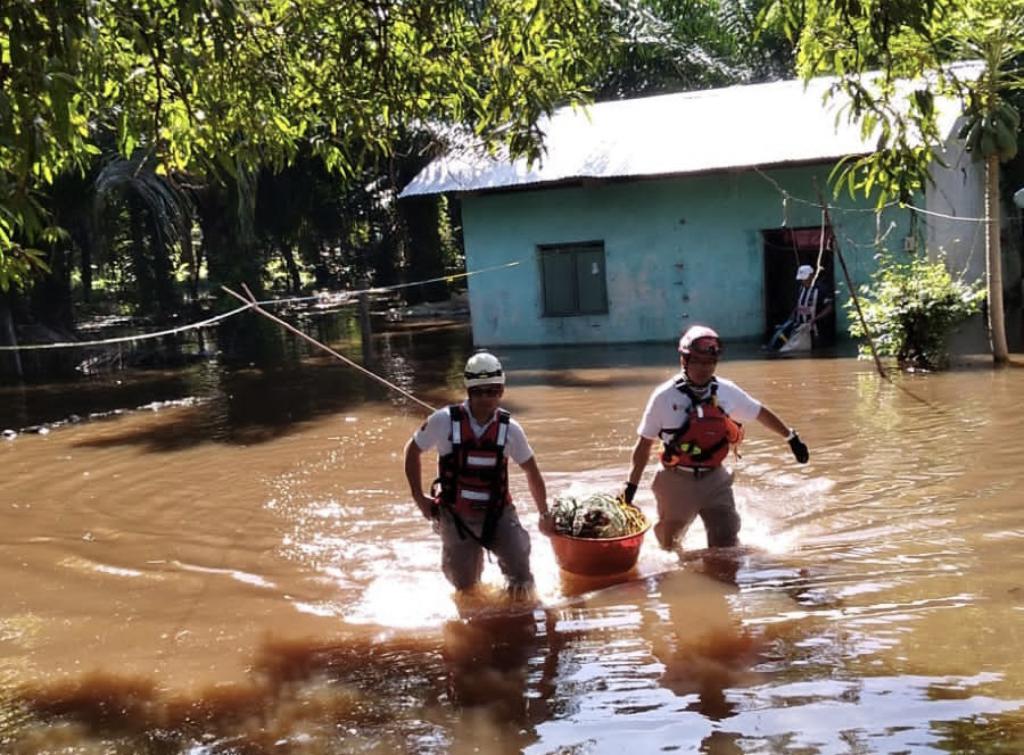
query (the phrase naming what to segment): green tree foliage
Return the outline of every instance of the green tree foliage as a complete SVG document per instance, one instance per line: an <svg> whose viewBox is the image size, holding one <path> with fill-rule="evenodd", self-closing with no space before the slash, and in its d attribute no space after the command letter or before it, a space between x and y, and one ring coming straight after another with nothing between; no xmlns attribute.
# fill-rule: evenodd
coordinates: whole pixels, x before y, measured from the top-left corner
<svg viewBox="0 0 1024 755"><path fill-rule="evenodd" d="M850 96L849 116L861 123L865 134L877 137L875 153L847 163L841 177L851 191L862 190L869 194L877 189L880 204L893 197L906 198L927 186L933 150L948 136L937 131L937 97L957 99L967 121L961 137L971 134L970 146L982 156L997 155L1006 160L1016 152L1014 124L1020 122L1007 95L1020 85L1018 57L1024 50L1024 4L1019 0L916 0L912 2L819 0L811 4L779 0L783 8L807 11L799 15L802 30L790 30L799 34L798 64L801 75L835 74L839 77L833 91ZM975 68L952 65L963 60L983 63L981 76Z"/></svg>
<svg viewBox="0 0 1024 755"><path fill-rule="evenodd" d="M948 365L948 338L957 325L978 311L984 298L984 291L980 283L970 284L952 277L943 261L915 257L904 263L890 257L885 257L870 282L860 288L861 308L879 355L895 357L902 367L916 369L941 369ZM845 305L850 315L850 333L855 337L862 338L866 335L850 298ZM870 356L869 345L863 344L859 347L862 356Z"/></svg>
<svg viewBox="0 0 1024 755"><path fill-rule="evenodd" d="M490 147L507 146L514 155L539 155L537 119L560 104L584 101L592 63L603 55L605 24L599 0L436 0L412 3L389 0L6 0L0 7L0 289L24 283L30 270L42 263L35 246L59 237L41 192L65 171L82 171L100 154L99 142L111 133L121 157L133 160L140 149L157 175L197 174L245 177L266 166L281 168L305 147L334 173L347 176L392 151L396 134L404 125L465 124Z"/></svg>
<svg viewBox="0 0 1024 755"><path fill-rule="evenodd" d="M795 65L795 51L779 15L765 16L771 0L629 0L615 4L611 22L622 44L611 47L595 87L599 98L619 98L779 79L792 76Z"/></svg>
<svg viewBox="0 0 1024 755"><path fill-rule="evenodd" d="M995 363L1008 360L1003 309L1002 260L999 232L999 165L1016 154L1021 122L1011 94L1022 87L1021 62L1024 58L1024 1L1013 0L776 0L772 11L784 19L797 42L800 73L809 77L823 72L839 76L834 89L850 97L849 116L861 123L863 133L877 138L875 152L847 162L836 177L851 190L875 195L880 205L892 197L904 200L928 186L934 151L947 139L936 126L941 97L958 101L965 124L959 135L985 168L986 237L990 332ZM964 60L980 61L981 71L951 64Z"/></svg>

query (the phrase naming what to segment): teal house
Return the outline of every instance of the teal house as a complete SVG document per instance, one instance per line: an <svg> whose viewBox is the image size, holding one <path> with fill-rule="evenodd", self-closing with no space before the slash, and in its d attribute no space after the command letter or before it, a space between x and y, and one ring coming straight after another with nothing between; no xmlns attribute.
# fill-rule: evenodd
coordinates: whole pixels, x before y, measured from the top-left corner
<svg viewBox="0 0 1024 755"><path fill-rule="evenodd" d="M787 316L796 298L795 270L800 263L817 266L820 285L836 291L837 307L829 329L843 337L847 324L842 302L850 293L834 251L841 250L855 287L869 280L879 247L903 252L943 251L952 265L977 278L984 273L983 237L972 224L957 219L982 215L981 172L954 140L956 112L947 113L940 124L949 137L943 163L934 165L935 185L910 208L891 206L876 213L873 201L831 195L827 179L838 159L871 151L872 142L824 101L827 80L810 82L787 81L602 103L583 110L563 109L542 124L546 156L536 164L490 157L468 149L434 161L404 189L402 197L450 192L460 197L467 268L474 341L481 346L618 343L672 340L691 323L711 324L728 339L761 340ZM821 209L819 195L829 202L829 220Z"/></svg>

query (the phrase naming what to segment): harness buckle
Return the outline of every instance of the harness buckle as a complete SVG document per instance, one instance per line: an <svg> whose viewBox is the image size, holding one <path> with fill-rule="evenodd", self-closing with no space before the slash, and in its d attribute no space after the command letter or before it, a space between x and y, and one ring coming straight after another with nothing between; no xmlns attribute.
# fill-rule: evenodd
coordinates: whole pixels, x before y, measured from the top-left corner
<svg viewBox="0 0 1024 755"><path fill-rule="evenodd" d="M715 467L694 467L682 465L678 465L673 468L691 475L696 479L700 479L708 475L714 471Z"/></svg>

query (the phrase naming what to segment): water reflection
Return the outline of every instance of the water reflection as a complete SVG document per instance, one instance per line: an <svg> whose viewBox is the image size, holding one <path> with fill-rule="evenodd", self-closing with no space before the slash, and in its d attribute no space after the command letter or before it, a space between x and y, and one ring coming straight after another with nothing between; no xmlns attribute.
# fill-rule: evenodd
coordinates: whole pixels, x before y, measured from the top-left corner
<svg viewBox="0 0 1024 755"><path fill-rule="evenodd" d="M456 739L470 739L486 752L517 752L538 738L532 726L549 717L547 699L553 690L554 677L557 672L557 657L547 658L552 636L538 629L535 616L532 612L511 616L494 616L446 623L443 628L445 666L448 673L448 699L459 713L460 723L455 732Z"/></svg>
<svg viewBox="0 0 1024 755"><path fill-rule="evenodd" d="M757 680L757 674L751 671L761 648L755 632L743 626L739 616L732 611L729 600L736 595L735 572L739 563L713 564L711 575L688 571L671 572L656 580L660 607L667 615L649 617L645 629L654 655L665 667L659 683L679 697L689 698L684 710L695 712L715 721L735 716L737 706L727 698L726 690L751 684Z"/></svg>
<svg viewBox="0 0 1024 755"><path fill-rule="evenodd" d="M1023 372L975 370L900 379L916 396L878 381L869 364L843 359L748 361L731 352L720 369L799 422L813 453L808 468L796 468L779 452L778 439L752 431L735 466L745 548L709 553L697 524L678 555L646 544L634 571L605 581L563 574L528 516L543 606L510 612L458 604L438 571L439 543L408 500L398 452L422 415L336 364L298 351L292 365L269 370L192 367L154 386L155 395L195 399L0 442L0 751L151 753L546 752L695 751L714 752L981 751L1019 748L1023 701L1024 513L1019 504ZM651 386L667 375L665 353L636 346L636 363L610 368L586 350L512 350L508 397L529 432L552 495L572 489L609 490L622 484L637 418ZM380 338L380 369L438 406L454 397L469 340L463 331ZM142 377L131 395L112 385L106 406L141 406L151 400ZM513 495L526 495L523 478L512 475ZM645 484L636 500L648 509L654 504ZM499 585L498 567L488 564L484 580ZM68 397L54 400L61 412L75 407Z"/></svg>

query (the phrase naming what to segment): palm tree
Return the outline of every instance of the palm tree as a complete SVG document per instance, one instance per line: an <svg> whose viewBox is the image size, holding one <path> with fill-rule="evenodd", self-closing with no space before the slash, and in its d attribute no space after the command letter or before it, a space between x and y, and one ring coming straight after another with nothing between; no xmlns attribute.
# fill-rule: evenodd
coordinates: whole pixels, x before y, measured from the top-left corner
<svg viewBox="0 0 1024 755"><path fill-rule="evenodd" d="M177 310L179 304L174 285L175 264L172 251L175 247L190 246L193 217L193 206L189 196L168 177L156 173L152 162L144 153L138 152L129 160L115 156L102 166L94 182L95 213L100 216L108 205L119 202L127 209L131 237L130 256L137 287L138 299L143 308L152 302L161 316L165 317Z"/></svg>

